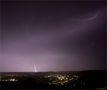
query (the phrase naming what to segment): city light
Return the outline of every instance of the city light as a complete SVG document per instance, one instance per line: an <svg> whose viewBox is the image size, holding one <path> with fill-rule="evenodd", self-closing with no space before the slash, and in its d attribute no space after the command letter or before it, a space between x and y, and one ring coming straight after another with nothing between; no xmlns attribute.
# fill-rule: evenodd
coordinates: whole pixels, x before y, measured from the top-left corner
<svg viewBox="0 0 107 90"><path fill-rule="evenodd" d="M54 74L56 75L51 75L45 76L45 78L49 78L49 80L48 84L51 85L64 85L69 82L72 81L78 80L79 76L77 75L65 75L61 74L63 75L59 74Z"/></svg>

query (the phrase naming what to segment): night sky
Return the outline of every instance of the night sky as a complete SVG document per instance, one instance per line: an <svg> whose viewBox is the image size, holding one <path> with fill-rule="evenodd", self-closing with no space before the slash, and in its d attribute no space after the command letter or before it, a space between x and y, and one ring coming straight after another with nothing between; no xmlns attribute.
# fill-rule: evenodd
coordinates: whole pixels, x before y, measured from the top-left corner
<svg viewBox="0 0 107 90"><path fill-rule="evenodd" d="M55 1L49 0L45 1L41 0L42 1L24 0L2 0L1 3L1 27L0 31L1 33L0 40L1 44L0 51L0 72L32 72L34 69L33 65L35 64L38 71L69 71L90 70L104 70L105 68L105 2L102 0L84 0Z"/></svg>

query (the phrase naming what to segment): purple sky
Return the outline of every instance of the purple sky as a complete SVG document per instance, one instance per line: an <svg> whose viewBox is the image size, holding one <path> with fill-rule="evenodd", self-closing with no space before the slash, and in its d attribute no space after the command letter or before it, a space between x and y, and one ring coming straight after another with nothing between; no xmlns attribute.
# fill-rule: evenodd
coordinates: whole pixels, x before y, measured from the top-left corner
<svg viewBox="0 0 107 90"><path fill-rule="evenodd" d="M1 32L0 43L1 41L0 54L0 72L32 72L33 70L33 65L36 64L37 70L40 71L65 71L84 70L88 70L99 69L97 70L105 69L105 14L105 3L102 1L98 1L94 0L89 2L90 1L72 1L46 1L31 1L27 0L21 1L16 0L14 1L10 0L12 1L7 0L9 1L2 1L1 4L1 18L2 16Z"/></svg>

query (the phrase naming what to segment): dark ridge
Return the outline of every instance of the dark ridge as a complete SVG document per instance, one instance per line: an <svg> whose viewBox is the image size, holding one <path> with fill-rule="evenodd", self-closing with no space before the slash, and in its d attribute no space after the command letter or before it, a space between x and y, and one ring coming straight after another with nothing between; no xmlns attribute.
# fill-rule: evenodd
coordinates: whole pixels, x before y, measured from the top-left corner
<svg viewBox="0 0 107 90"><path fill-rule="evenodd" d="M107 81L106 77L107 71L103 70L88 70L86 71L68 71L52 72L1 72L0 75L0 83L1 89L60 89L58 88L63 89L91 89L106 88L107 86L106 80Z"/></svg>

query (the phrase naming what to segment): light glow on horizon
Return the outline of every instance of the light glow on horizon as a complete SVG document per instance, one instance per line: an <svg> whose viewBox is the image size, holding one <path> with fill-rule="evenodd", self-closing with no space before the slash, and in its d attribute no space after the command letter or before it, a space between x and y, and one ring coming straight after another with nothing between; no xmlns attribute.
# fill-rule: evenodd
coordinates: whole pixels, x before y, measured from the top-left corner
<svg viewBox="0 0 107 90"><path fill-rule="evenodd" d="M34 66L34 72L37 72L37 69L35 63Z"/></svg>

